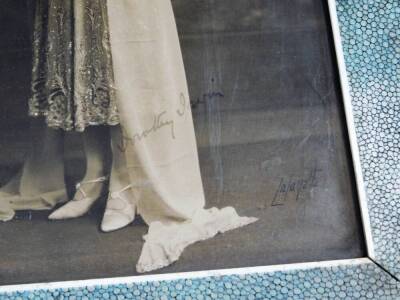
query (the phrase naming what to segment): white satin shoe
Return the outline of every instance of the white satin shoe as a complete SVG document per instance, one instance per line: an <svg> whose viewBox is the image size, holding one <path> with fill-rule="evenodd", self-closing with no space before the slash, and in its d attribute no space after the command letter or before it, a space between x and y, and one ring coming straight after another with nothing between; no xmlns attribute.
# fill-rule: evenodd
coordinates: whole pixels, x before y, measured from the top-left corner
<svg viewBox="0 0 400 300"><path fill-rule="evenodd" d="M96 183L100 183L104 182L108 179L107 175L93 180L91 180L81 182L76 185L76 190L81 193L83 197L79 199L74 198L48 216L49 220L57 220L75 218L80 217L87 213L91 207L99 197L89 197L86 193L81 187L86 184Z"/></svg>
<svg viewBox="0 0 400 300"><path fill-rule="evenodd" d="M105 232L109 232L117 230L122 228L128 225L134 221L135 217L136 209L136 205L134 202L134 196L132 192L130 196L126 196L124 197L122 193L126 192L128 189L132 188L132 185L129 185L118 191L110 193L110 197L107 201L106 208L103 218L101 226L101 230Z"/></svg>

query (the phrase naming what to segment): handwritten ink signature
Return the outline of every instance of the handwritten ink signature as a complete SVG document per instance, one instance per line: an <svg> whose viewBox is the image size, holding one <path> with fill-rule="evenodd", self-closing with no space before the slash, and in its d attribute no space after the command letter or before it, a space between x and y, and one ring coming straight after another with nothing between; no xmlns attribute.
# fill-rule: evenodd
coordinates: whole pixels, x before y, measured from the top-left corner
<svg viewBox="0 0 400 300"><path fill-rule="evenodd" d="M295 198L295 201L297 201L301 198L301 194L306 190L318 186L318 178L317 173L323 171L315 166L311 171L309 176L305 178L295 179L291 177L287 178L281 177L280 182L274 196L271 206L283 206L290 199Z"/></svg>
<svg viewBox="0 0 400 300"><path fill-rule="evenodd" d="M180 95L180 101L181 107L175 112L179 115L177 116L183 117L187 111L189 107L187 105L187 101L184 94L182 92Z"/></svg>
<svg viewBox="0 0 400 300"><path fill-rule="evenodd" d="M169 127L170 129L171 138L174 139L176 138L175 133L175 120L166 118L167 110L165 110L153 116L153 121L151 126L139 132L134 134L130 137L123 131L122 135L122 139L120 143L117 147L121 152L125 152L128 145L133 145L137 142L139 142L146 138L150 135L155 133L164 128ZM176 111L178 117L184 117L188 110L188 104L187 106L188 101L186 100L185 96L182 92L180 95L180 107Z"/></svg>
<svg viewBox="0 0 400 300"><path fill-rule="evenodd" d="M195 100L191 101L191 105L192 109L198 108L197 107L198 105L206 103L208 101L213 100L219 98L224 98L225 96L222 92L216 91L211 91L213 92L208 92L203 94L202 97L199 97Z"/></svg>
<svg viewBox="0 0 400 300"><path fill-rule="evenodd" d="M176 138L175 133L175 122L173 118L167 118L168 110L163 111L154 115L152 124L147 128L137 133L133 134L133 136L128 136L123 129L122 139L118 147L121 152L125 152L128 145L133 145L137 142L139 142L146 138L150 135L155 133L164 128L169 127L172 140ZM191 108L195 108L200 104L206 103L206 101L212 100L218 98L223 98L224 96L223 92L218 92L212 91L212 92L203 93L202 97L198 97L195 101L187 101L184 93L180 93L180 107L176 111L177 117L184 117Z"/></svg>

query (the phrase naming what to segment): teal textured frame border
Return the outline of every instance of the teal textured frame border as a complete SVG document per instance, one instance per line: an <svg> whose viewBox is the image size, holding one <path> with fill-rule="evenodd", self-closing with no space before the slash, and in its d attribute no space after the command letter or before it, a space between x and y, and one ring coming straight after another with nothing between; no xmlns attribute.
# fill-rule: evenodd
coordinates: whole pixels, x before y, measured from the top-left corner
<svg viewBox="0 0 400 300"><path fill-rule="evenodd" d="M329 266L304 269L281 271L198 278L184 278L171 281L150 281L138 283L129 283L105 285L90 285L83 287L67 288L50 288L46 290L21 291L2 294L0 299L80 299L84 300L93 299L186 299L314 299L398 299L400 288L396 280L371 261L364 259L357 262L336 266Z"/></svg>
<svg viewBox="0 0 400 300"><path fill-rule="evenodd" d="M346 64L347 77L341 69L342 85L351 98L351 112L347 111L347 119L354 127L358 147L352 149L353 153L361 162L358 174L365 183L365 203L361 203L370 258L352 260L290 265L221 271L204 272L159 276L118 279L4 287L0 287L0 299L400 299L400 283L397 279L400 275L400 204L398 184L400 180L400 141L400 76L398 71L400 62L400 3L396 0L336 0L342 43L339 50L343 48L344 62L339 58L339 66ZM332 19L334 30L338 34L335 9ZM329 2L331 10L335 8L335 0L323 0Z"/></svg>
<svg viewBox="0 0 400 300"><path fill-rule="evenodd" d="M353 109L354 120L368 200L368 211L370 218L375 260L393 275L399 278L400 272L400 214L399 182L400 166L398 162L400 157L399 145L400 133L400 74L399 70L400 58L400 2L395 0L378 0L372 1L350 0L337 0L337 8L339 19L344 53Z"/></svg>

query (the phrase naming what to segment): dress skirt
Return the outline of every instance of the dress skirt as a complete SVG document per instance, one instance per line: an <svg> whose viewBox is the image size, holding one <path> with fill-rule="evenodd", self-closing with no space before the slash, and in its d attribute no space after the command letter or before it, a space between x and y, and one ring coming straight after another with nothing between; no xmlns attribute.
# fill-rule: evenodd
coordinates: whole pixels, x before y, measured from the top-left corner
<svg viewBox="0 0 400 300"><path fill-rule="evenodd" d="M33 96L30 102L30 113L35 116L44 115L50 127L81 131L88 125L99 124L120 124L122 132L122 141L112 149L125 158L129 179L134 191L137 211L149 227L136 267L137 272L147 272L167 266L178 260L185 248L194 243L211 238L217 234L253 223L257 218L239 216L233 207L217 208L206 207L187 83L172 5L168 0L37 0L33 81ZM12 216L12 207L0 207L0 219L9 220Z"/></svg>
<svg viewBox="0 0 400 300"><path fill-rule="evenodd" d="M34 116L44 116L49 127L66 130L83 131L88 125L115 125L119 123L118 112L116 105L108 20L107 7L107 2L103 0L37 0L35 10L33 53L32 96L29 102L29 115Z"/></svg>
<svg viewBox="0 0 400 300"><path fill-rule="evenodd" d="M170 0L107 0L117 102L121 126L123 133L123 142L113 151L122 151L125 156L131 182L136 191L137 210L149 227L148 233L143 237L145 241L136 268L138 272L148 272L166 266L178 260L185 248L193 243L214 237L217 234L256 222L256 218L239 216L233 207L217 208L205 208L205 200L187 83L174 14Z"/></svg>

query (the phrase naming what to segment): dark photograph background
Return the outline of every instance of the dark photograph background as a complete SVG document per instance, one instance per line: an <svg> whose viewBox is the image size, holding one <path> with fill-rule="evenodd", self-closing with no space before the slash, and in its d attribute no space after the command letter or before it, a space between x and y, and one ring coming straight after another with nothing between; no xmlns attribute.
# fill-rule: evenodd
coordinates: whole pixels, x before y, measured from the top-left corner
<svg viewBox="0 0 400 300"><path fill-rule="evenodd" d="M178 262L154 273L166 273L293 263L364 257L366 253L353 172L326 2L315 0L248 0L173 0L191 98L202 173L208 207L234 206L239 214L258 217L259 221L249 226L223 234L187 248ZM83 218L58 222L47 221L48 212L18 211L15 220L0 224L0 285L9 284L126 276L135 275L135 267L147 228L139 218L127 228L111 233L101 233L99 226L104 208L104 200L100 202ZM1 0L0 16L0 185L5 184L21 167L28 148L29 121L27 103L30 93L32 19L27 0ZM82 177L84 162L80 135L68 134L66 138L66 180L70 187Z"/></svg>

